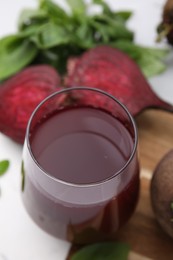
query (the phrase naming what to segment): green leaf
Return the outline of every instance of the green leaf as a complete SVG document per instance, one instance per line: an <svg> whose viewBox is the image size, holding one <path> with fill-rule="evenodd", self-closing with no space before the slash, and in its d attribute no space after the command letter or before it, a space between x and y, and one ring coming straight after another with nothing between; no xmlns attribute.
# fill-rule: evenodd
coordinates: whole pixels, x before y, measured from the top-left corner
<svg viewBox="0 0 173 260"><path fill-rule="evenodd" d="M23 30L26 26L27 27L32 24L39 24L37 23L41 24L46 21L48 20L48 15L44 10L34 9L24 9L21 13L18 20L18 26L19 30Z"/></svg>
<svg viewBox="0 0 173 260"><path fill-rule="evenodd" d="M113 46L118 48L127 53L130 57L136 61L139 66L146 77L150 77L163 72L166 68L166 66L164 62L164 58L168 55L169 51L170 50L152 48L148 48L137 45L128 41L116 41L118 42L112 44Z"/></svg>
<svg viewBox="0 0 173 260"><path fill-rule="evenodd" d="M136 45L133 43L129 41L123 40L119 40L117 41L112 43L112 46L118 48L129 55L129 56L137 62L140 58L141 56L141 52L137 45Z"/></svg>
<svg viewBox="0 0 173 260"><path fill-rule="evenodd" d="M30 38L37 46L38 48L42 49L46 49L51 48L55 46L61 45L69 42L69 37L66 31L63 27L50 22L43 26L40 32L34 35Z"/></svg>
<svg viewBox="0 0 173 260"><path fill-rule="evenodd" d="M82 48L83 50L91 48L95 46L95 40L93 34L94 33L92 27L89 25L87 20L83 19L81 19L80 26L77 27L75 31L77 32L73 35L72 42L72 43L78 47L79 49Z"/></svg>
<svg viewBox="0 0 173 260"><path fill-rule="evenodd" d="M14 74L28 64L33 60L37 53L37 49L35 45L19 35L11 35L13 36L8 36L0 40L0 80L2 80Z"/></svg>
<svg viewBox="0 0 173 260"><path fill-rule="evenodd" d="M80 250L72 256L71 260L113 260L117 259L118 260L127 260L128 258L128 254L130 249L128 245L123 243L120 243L113 242L109 243L100 243L87 246Z"/></svg>
<svg viewBox="0 0 173 260"><path fill-rule="evenodd" d="M93 3L99 5L103 8L103 13L109 15L113 14L112 13L112 12L108 4L103 0L92 0Z"/></svg>
<svg viewBox="0 0 173 260"><path fill-rule="evenodd" d="M67 13L57 4L56 4L50 0L40 0L40 3L39 10L43 10L45 12L49 15L49 19L52 20L56 21L63 26L65 25L63 24L70 22L70 19Z"/></svg>
<svg viewBox="0 0 173 260"><path fill-rule="evenodd" d="M24 163L22 160L21 169L21 176L22 178L21 183L21 187L22 193L24 191L25 181L25 172L24 167Z"/></svg>
<svg viewBox="0 0 173 260"><path fill-rule="evenodd" d="M22 37L23 38L28 38L30 41L30 37L32 37L32 36L42 32L43 29L44 31L45 24L32 24L22 29L18 35Z"/></svg>
<svg viewBox="0 0 173 260"><path fill-rule="evenodd" d="M93 0L93 3L99 5L103 8L103 10L102 14L106 15L106 17L112 18L117 21L119 21L123 23L124 23L131 17L132 13L131 11L112 11L107 3L103 0Z"/></svg>
<svg viewBox="0 0 173 260"><path fill-rule="evenodd" d="M133 39L133 32L132 32L128 29L122 23L104 15L96 15L92 21L90 21L90 22L95 29L95 31L101 35L101 39L103 39L103 43L107 42L109 45L111 41L123 40L127 40L132 41Z"/></svg>
<svg viewBox="0 0 173 260"><path fill-rule="evenodd" d="M132 16L133 12L131 11L118 11L120 12L115 12L114 14L117 20L124 22L125 22Z"/></svg>
<svg viewBox="0 0 173 260"><path fill-rule="evenodd" d="M0 161L0 176L4 175L7 171L9 167L10 163L8 160L2 160L4 161Z"/></svg>
<svg viewBox="0 0 173 260"><path fill-rule="evenodd" d="M66 0L66 1L70 7L73 15L86 15L86 5L84 1L82 0Z"/></svg>
<svg viewBox="0 0 173 260"><path fill-rule="evenodd" d="M150 48L138 46L141 50L141 51L143 50L147 52L149 54L147 55L152 55L152 56L160 59L165 58L165 56L169 54L170 52L170 50L168 49Z"/></svg>
<svg viewBox="0 0 173 260"><path fill-rule="evenodd" d="M150 52L147 52L147 50L144 50L144 51L140 58L137 62L138 64L141 68L145 76L148 77L154 76L154 75L162 73L166 69L166 65L162 60L157 58L155 55Z"/></svg>

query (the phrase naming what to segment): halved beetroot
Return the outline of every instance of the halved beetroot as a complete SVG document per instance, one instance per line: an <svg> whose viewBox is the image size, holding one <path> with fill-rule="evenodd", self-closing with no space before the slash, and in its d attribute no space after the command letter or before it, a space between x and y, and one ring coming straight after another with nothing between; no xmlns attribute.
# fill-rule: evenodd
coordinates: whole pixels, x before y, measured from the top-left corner
<svg viewBox="0 0 173 260"><path fill-rule="evenodd" d="M39 65L35 66L32 66L25 69L2 84L0 88L0 131L19 143L23 143L26 129L29 118L36 107L42 100L52 93L60 89L60 77L56 70L50 66L46 65Z"/></svg>
<svg viewBox="0 0 173 260"><path fill-rule="evenodd" d="M173 111L173 107L160 99L156 95L151 89L149 84L141 72L138 66L129 56L118 49L107 46L98 46L84 53L79 59L75 60L71 59L68 66L69 70L68 75L66 79L66 85L70 87L75 86L86 86L101 89L107 92L120 100L129 110L133 116L137 115L139 113L144 109L148 107L156 107L165 109ZM95 100L92 95L88 94L88 96L85 95L85 99L91 99L94 105Z"/></svg>

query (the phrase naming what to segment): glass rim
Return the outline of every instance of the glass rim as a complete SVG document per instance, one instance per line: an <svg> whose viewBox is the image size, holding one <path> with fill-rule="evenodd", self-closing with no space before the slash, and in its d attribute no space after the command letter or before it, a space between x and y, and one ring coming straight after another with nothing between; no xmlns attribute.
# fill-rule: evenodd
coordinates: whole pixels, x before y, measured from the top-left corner
<svg viewBox="0 0 173 260"><path fill-rule="evenodd" d="M138 140L138 136L136 124L133 117L126 106L120 101L117 98L105 91L95 88L79 86L77 87L71 87L62 89L55 92L46 97L46 98L39 103L32 113L28 122L27 126L25 139L29 153L31 157L36 165L42 172L45 176L53 181L64 184L64 185L74 187L88 187L97 186L105 183L108 182L113 179L117 176L121 174L128 166L132 160L136 152L137 148ZM111 175L111 176L99 181L88 183L84 183L80 184L71 182L68 182L50 175L38 162L34 155L32 151L30 142L29 137L30 127L33 119L35 115L40 108L45 103L49 100L58 95L76 90L87 90L95 92L102 94L116 102L126 113L129 118L134 130L134 142L132 151L130 156L122 168Z"/></svg>

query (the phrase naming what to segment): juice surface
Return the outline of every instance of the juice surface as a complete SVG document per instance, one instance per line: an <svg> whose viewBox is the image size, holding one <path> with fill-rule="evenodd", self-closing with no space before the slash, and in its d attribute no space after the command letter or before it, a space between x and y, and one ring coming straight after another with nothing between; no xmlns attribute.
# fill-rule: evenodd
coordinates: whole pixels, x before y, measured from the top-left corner
<svg viewBox="0 0 173 260"><path fill-rule="evenodd" d="M103 111L92 108L74 108L55 113L46 118L40 123L36 127L31 136L31 146L33 154L40 165L48 174L64 181L79 184L87 184L102 181L110 177L120 170L127 162L131 154L133 147L133 140L129 133L120 121Z"/></svg>

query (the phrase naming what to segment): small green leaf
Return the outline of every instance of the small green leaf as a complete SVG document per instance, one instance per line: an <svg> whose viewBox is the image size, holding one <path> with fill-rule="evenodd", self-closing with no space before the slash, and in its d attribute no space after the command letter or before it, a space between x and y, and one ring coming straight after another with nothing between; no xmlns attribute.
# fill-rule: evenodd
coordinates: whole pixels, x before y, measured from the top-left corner
<svg viewBox="0 0 173 260"><path fill-rule="evenodd" d="M132 41L133 39L133 32L132 32L128 29L122 23L111 18L103 15L98 15L94 17L93 21L91 21L93 26L96 30L98 32L102 35L102 44L105 43L111 44L110 43L110 41L116 41L121 39L122 40L127 40ZM107 39L106 41L104 40Z"/></svg>
<svg viewBox="0 0 173 260"><path fill-rule="evenodd" d="M46 21L48 20L48 16L46 12L44 10L32 9L24 9L21 13L18 20L18 26L19 30L23 30L25 27L26 25L27 27L30 26L32 24L39 24L37 23L41 24Z"/></svg>
<svg viewBox="0 0 173 260"><path fill-rule="evenodd" d="M144 74L148 77L150 77L154 75L162 73L166 69L166 65L163 58L167 56L169 52L168 50L162 49L148 48L140 47L138 46L139 49L141 54L140 58L138 61L139 66L141 67Z"/></svg>
<svg viewBox="0 0 173 260"><path fill-rule="evenodd" d="M24 167L24 163L22 160L21 169L21 177L22 175L21 187L22 193L24 191L25 181L25 172Z"/></svg>
<svg viewBox="0 0 173 260"><path fill-rule="evenodd" d="M68 14L57 4L50 0L40 0L40 3L39 10L42 10L48 14L50 20L52 20L56 21L63 26L64 24L69 22L70 20Z"/></svg>
<svg viewBox="0 0 173 260"><path fill-rule="evenodd" d="M111 15L112 13L112 12L108 4L103 0L92 0L93 3L99 5L103 8L103 13L107 15Z"/></svg>
<svg viewBox="0 0 173 260"><path fill-rule="evenodd" d="M120 11L118 12L114 12L114 14L116 18L117 19L123 22L125 22L131 17L133 13L130 11Z"/></svg>
<svg viewBox="0 0 173 260"><path fill-rule="evenodd" d="M143 47L140 46L128 41L118 41L115 43L113 43L113 46L118 48L125 52L126 53L133 59L137 62L142 71L146 77L150 77L154 75L162 73L166 68L166 66L164 62L164 57L168 56L169 50Z"/></svg>
<svg viewBox="0 0 173 260"><path fill-rule="evenodd" d="M33 35L30 39L36 44L38 48L43 49L47 49L56 46L68 43L69 39L68 35L65 29L64 28L53 23L49 22L43 26L41 31L37 34Z"/></svg>
<svg viewBox="0 0 173 260"><path fill-rule="evenodd" d="M66 0L66 1L70 7L73 15L82 15L86 14L86 5L84 1L82 0Z"/></svg>
<svg viewBox="0 0 173 260"><path fill-rule="evenodd" d="M31 62L36 55L37 53L37 49L35 45L20 35L12 35L2 38L0 41L0 80L2 80L14 74Z"/></svg>
<svg viewBox="0 0 173 260"><path fill-rule="evenodd" d="M148 55L152 55L152 56L160 59L165 58L165 56L169 54L170 52L170 50L168 49L155 48L139 47L143 49L141 50L147 51Z"/></svg>
<svg viewBox="0 0 173 260"><path fill-rule="evenodd" d="M111 18L115 21L118 21L123 23L123 24L131 17L132 13L131 11L112 11L107 3L103 0L93 0L93 4L94 3L101 6L103 9L102 15L103 14L107 17Z"/></svg>
<svg viewBox="0 0 173 260"><path fill-rule="evenodd" d="M0 176L4 175L7 171L9 167L10 164L8 160L2 160L4 161L0 161Z"/></svg>
<svg viewBox="0 0 173 260"><path fill-rule="evenodd" d="M157 59L153 56L148 54L147 52L146 54L141 56L140 60L138 60L138 63L141 68L145 76L148 77L148 78L154 75L162 73L166 69L166 65L161 60Z"/></svg>
<svg viewBox="0 0 173 260"><path fill-rule="evenodd" d="M26 38L28 37L29 39L34 35L38 34L42 32L43 29L44 31L45 23L40 25L39 23L37 24L31 24L31 25L26 27L22 29L22 32L21 30L19 34L22 38Z"/></svg>
<svg viewBox="0 0 173 260"><path fill-rule="evenodd" d="M113 242L108 243L104 242L106 243L100 243L87 246L80 250L72 256L71 260L116 260L114 259L121 260L127 260L128 258L128 254L130 249L128 245L123 243L119 243Z"/></svg>

